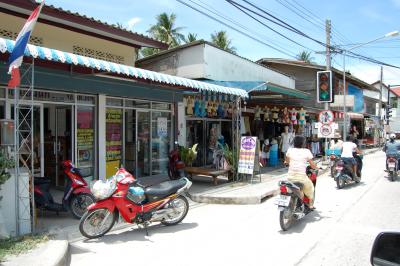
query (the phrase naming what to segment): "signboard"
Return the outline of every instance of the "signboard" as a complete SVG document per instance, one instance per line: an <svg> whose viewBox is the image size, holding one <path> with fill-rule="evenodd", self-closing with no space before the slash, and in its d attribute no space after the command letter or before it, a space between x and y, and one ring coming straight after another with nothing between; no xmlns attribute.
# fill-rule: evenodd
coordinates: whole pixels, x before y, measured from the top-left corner
<svg viewBox="0 0 400 266"><path fill-rule="evenodd" d="M247 174L253 174L255 165L257 146L257 137L252 137L247 136L247 137L241 137L240 148L238 167L238 173Z"/></svg>
<svg viewBox="0 0 400 266"><path fill-rule="evenodd" d="M319 122L323 124L330 124L332 123L334 119L334 115L332 111L328 110L324 110L319 113Z"/></svg>
<svg viewBox="0 0 400 266"><path fill-rule="evenodd" d="M316 127L318 128L318 138L335 138L335 130L338 129L338 124L336 123L327 124L317 123Z"/></svg>
<svg viewBox="0 0 400 266"><path fill-rule="evenodd" d="M157 135L160 137L164 137L168 136L168 127L167 118L165 117L158 117L157 120Z"/></svg>

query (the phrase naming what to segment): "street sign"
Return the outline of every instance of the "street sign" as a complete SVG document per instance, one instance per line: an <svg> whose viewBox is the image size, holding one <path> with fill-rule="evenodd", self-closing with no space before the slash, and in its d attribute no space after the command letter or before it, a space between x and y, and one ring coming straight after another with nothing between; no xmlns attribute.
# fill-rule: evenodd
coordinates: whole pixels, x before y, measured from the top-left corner
<svg viewBox="0 0 400 266"><path fill-rule="evenodd" d="M318 138L335 138L335 131L338 127L338 124L336 123L327 124L317 123L316 127L318 128Z"/></svg>
<svg viewBox="0 0 400 266"><path fill-rule="evenodd" d="M332 111L328 110L324 110L319 113L319 122L323 124L330 124L332 123L334 119L334 115Z"/></svg>

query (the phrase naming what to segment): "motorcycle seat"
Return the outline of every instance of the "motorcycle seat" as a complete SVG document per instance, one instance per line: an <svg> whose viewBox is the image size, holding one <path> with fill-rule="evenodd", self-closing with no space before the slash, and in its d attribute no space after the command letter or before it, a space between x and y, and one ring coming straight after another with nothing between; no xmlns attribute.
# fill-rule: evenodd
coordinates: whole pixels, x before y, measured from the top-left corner
<svg viewBox="0 0 400 266"><path fill-rule="evenodd" d="M49 184L52 182L48 179L43 177L35 177L34 180L34 185L40 185Z"/></svg>
<svg viewBox="0 0 400 266"><path fill-rule="evenodd" d="M159 184L155 185L145 188L145 194L147 198L150 202L159 200L165 197L175 193L181 188L183 188L186 184L187 183L186 179L182 178L178 180L166 181Z"/></svg>
<svg viewBox="0 0 400 266"><path fill-rule="evenodd" d="M295 186L301 190L302 190L304 185L300 182L295 182L287 181L283 180L285 181L280 181L280 185L285 185L290 188L296 188L293 186Z"/></svg>

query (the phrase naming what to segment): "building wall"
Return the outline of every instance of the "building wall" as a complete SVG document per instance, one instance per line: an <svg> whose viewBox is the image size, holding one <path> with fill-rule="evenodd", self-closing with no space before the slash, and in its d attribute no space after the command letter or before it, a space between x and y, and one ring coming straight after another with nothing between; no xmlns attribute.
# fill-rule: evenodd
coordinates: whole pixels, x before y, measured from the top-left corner
<svg viewBox="0 0 400 266"><path fill-rule="evenodd" d="M140 63L139 67L161 73L168 74L191 79L201 79L205 78L205 74L204 59L203 55L204 51L204 45L198 45L196 46L188 47L175 52L170 53L163 55L158 56L155 58L144 61Z"/></svg>
<svg viewBox="0 0 400 266"><path fill-rule="evenodd" d="M224 81L266 81L285 87L295 89L295 80L285 75L243 58L206 44L204 53L205 69L205 78L213 80Z"/></svg>
<svg viewBox="0 0 400 266"><path fill-rule="evenodd" d="M37 23L32 34L33 37L38 37L43 41L41 46L60 50L62 51L74 53L73 46L78 46L82 48L88 48L97 51L97 54L108 53L116 57L122 57L123 64L129 65L133 66L136 59L136 49L132 47L124 45L114 42L79 33L69 30L41 23ZM4 32L7 31L17 33L21 30L26 20L22 18L10 15L4 13L0 13L0 34L9 39L9 36L4 36ZM89 54L86 56L96 57Z"/></svg>

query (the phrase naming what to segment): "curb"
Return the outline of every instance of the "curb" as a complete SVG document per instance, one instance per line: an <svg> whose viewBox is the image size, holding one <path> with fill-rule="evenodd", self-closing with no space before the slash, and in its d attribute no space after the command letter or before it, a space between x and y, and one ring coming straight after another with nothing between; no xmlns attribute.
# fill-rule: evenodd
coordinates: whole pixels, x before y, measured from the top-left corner
<svg viewBox="0 0 400 266"><path fill-rule="evenodd" d="M198 203L211 204L232 204L243 205L260 204L264 199L268 197L277 195L279 192L279 188L269 189L257 195L249 196L238 196L234 197L230 196L223 196L224 193L234 191L235 189L227 190L223 190L223 188L220 188L216 191L212 191L207 193L193 194L188 193L188 197L193 201ZM368 150L364 152L364 155L372 154L379 151L379 147L374 149ZM319 170L319 175L322 175L328 172L331 168L327 167ZM237 189L238 190L245 189L248 185Z"/></svg>
<svg viewBox="0 0 400 266"><path fill-rule="evenodd" d="M50 240L42 245L28 252L14 257L10 257L10 260L6 261L0 265L9 266L29 265L34 266L67 266L69 262L69 242L66 240Z"/></svg>

